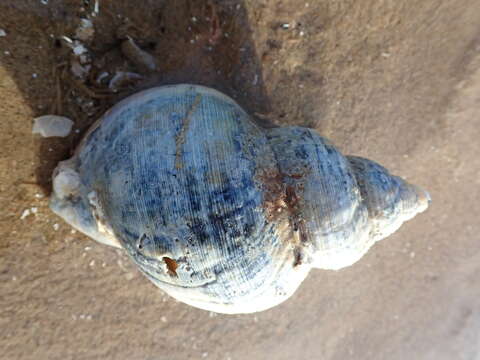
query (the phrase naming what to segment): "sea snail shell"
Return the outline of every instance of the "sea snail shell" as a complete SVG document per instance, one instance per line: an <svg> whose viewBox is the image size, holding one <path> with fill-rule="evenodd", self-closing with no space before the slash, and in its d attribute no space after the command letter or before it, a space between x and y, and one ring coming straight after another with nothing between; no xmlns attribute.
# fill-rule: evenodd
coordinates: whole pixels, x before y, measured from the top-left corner
<svg viewBox="0 0 480 360"><path fill-rule="evenodd" d="M71 225L99 242L124 248L146 277L176 299L196 307L222 313L246 313L259 311L275 306L290 297L313 267L324 269L339 269L358 261L375 242L391 234L405 221L426 209L430 200L426 192L389 173L385 168L370 160L343 155L331 144L311 129L296 126L265 129L259 126L230 98L212 89L193 85L177 85L149 89L127 98L108 111L87 134L72 158L59 164L54 173L51 208Z"/></svg>

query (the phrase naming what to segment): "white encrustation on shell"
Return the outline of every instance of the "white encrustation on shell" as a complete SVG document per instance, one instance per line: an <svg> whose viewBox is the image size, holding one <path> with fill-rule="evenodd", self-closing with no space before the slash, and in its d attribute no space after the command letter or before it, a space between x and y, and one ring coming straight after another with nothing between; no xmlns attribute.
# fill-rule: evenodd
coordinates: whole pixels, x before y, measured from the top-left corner
<svg viewBox="0 0 480 360"><path fill-rule="evenodd" d="M374 162L360 157L344 156L329 142L311 129L296 126L264 128L255 123L232 99L212 89L193 85L176 85L155 88L138 93L122 101L105 114L89 131L71 159L60 163L54 173L51 208L73 226L99 242L123 248L147 278L176 299L199 308L222 313L246 313L264 310L281 303L293 294L312 268L337 269L351 265L363 256L373 244L393 232L405 221L427 208L430 199L426 192L389 173L386 169Z"/></svg>
<svg viewBox="0 0 480 360"><path fill-rule="evenodd" d="M32 130L32 134L39 134L43 137L64 137L68 136L70 132L73 125L73 121L68 118L62 116L54 115L46 115L35 118Z"/></svg>

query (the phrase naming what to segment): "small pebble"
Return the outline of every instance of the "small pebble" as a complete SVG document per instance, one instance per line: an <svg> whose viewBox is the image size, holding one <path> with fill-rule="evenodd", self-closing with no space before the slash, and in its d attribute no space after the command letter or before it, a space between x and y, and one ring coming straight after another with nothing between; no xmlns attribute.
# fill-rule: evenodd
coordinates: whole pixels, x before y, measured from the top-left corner
<svg viewBox="0 0 480 360"><path fill-rule="evenodd" d="M5 37L7 35L5 31L6 30L0 29L0 37Z"/></svg>
<svg viewBox="0 0 480 360"><path fill-rule="evenodd" d="M25 209L22 213L20 219L23 220L28 216L29 216L31 212L30 213L30 209Z"/></svg>
<svg viewBox="0 0 480 360"><path fill-rule="evenodd" d="M134 274L132 273L127 273L125 276L126 280L130 281L131 280L134 278Z"/></svg>
<svg viewBox="0 0 480 360"><path fill-rule="evenodd" d="M48 4L48 0L40 0L40 1L43 5L47 5Z"/></svg>
<svg viewBox="0 0 480 360"><path fill-rule="evenodd" d="M7 57L8 56L11 54L9 51L4 51L4 53Z"/></svg>
<svg viewBox="0 0 480 360"><path fill-rule="evenodd" d="M54 115L45 115L34 119L34 123L32 131L33 134L39 134L43 137L66 137L70 133L73 123L73 121L65 117Z"/></svg>
<svg viewBox="0 0 480 360"><path fill-rule="evenodd" d="M95 264L95 260L91 260L89 264L90 267L93 267Z"/></svg>
<svg viewBox="0 0 480 360"><path fill-rule="evenodd" d="M162 322L165 323L167 322L167 318L164 316L162 316L161 319Z"/></svg>
<svg viewBox="0 0 480 360"><path fill-rule="evenodd" d="M412 251L410 254L410 258L412 258L412 260L415 256L415 252Z"/></svg>
<svg viewBox="0 0 480 360"><path fill-rule="evenodd" d="M88 53L88 51L83 44L76 42L75 41L75 45L72 50L73 50L73 53L78 56L83 54Z"/></svg>
<svg viewBox="0 0 480 360"><path fill-rule="evenodd" d="M38 208L36 207L32 207L30 210L32 214L36 214L38 212Z"/></svg>
<svg viewBox="0 0 480 360"><path fill-rule="evenodd" d="M53 229L56 231L58 231L60 226L58 223L54 223L56 224L53 224Z"/></svg>
<svg viewBox="0 0 480 360"><path fill-rule="evenodd" d="M92 14L93 16L97 16L99 13L99 1L97 0L95 0L94 9L94 10Z"/></svg>
<svg viewBox="0 0 480 360"><path fill-rule="evenodd" d="M74 35L80 40L85 41L89 41L93 38L94 34L94 29L92 21L88 19L80 19L80 24L76 30L76 34Z"/></svg>
<svg viewBox="0 0 480 360"><path fill-rule="evenodd" d="M33 77L34 79L38 77L38 74L37 73L33 73L32 75L32 79Z"/></svg>
<svg viewBox="0 0 480 360"><path fill-rule="evenodd" d="M289 29L290 28L290 24L289 23L285 23L280 26L284 29Z"/></svg>

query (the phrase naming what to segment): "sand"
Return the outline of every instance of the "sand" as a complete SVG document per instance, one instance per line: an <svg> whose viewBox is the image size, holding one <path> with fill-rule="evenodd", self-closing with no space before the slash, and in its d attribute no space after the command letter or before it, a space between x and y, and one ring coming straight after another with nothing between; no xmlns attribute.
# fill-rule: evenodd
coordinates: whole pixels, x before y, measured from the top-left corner
<svg viewBox="0 0 480 360"><path fill-rule="evenodd" d="M214 359L224 360L287 359L480 359L480 73L480 2L474 0L316 1L282 0L204 2L200 1L99 1L99 13L92 17L95 2L65 1L3 0L0 4L0 64L0 359L130 359L157 360ZM228 316L204 312L172 300L144 278L120 251L96 243L73 231L47 208L51 172L58 161L69 157L84 132L111 104L143 87L176 82L192 82L213 86L235 97L250 113L281 125L292 124L313 127L336 144L343 152L372 158L412 182L429 190L433 200L431 207L374 248L354 266L338 271L313 271L292 298L280 306L258 314ZM105 83L98 83L92 92L94 77L74 82L69 67L71 52L59 39L62 35L73 37L81 18L90 15L96 31L91 42L85 42L93 61L92 76L105 71L139 71L120 51L121 38L127 33L158 60L158 71L142 73L143 79L112 93ZM76 125L68 138L43 139L32 134L33 117L51 113L70 117Z"/></svg>

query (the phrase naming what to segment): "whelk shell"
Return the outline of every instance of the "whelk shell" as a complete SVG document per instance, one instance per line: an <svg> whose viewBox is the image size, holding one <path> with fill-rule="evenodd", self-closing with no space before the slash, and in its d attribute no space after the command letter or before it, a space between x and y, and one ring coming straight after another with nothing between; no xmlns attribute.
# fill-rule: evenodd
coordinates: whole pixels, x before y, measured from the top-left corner
<svg viewBox="0 0 480 360"><path fill-rule="evenodd" d="M259 126L230 98L212 89L193 85L176 85L150 89L129 97L112 108L90 130L71 159L60 163L54 173L51 208L71 225L99 242L123 248L147 278L176 299L196 307L221 313L246 313L264 310L281 303L293 294L312 268L339 269L352 264L362 257L375 242L391 234L405 221L427 208L430 199L426 192L389 173L375 162L358 157L344 156L328 141L311 129L296 126L265 128Z"/></svg>

